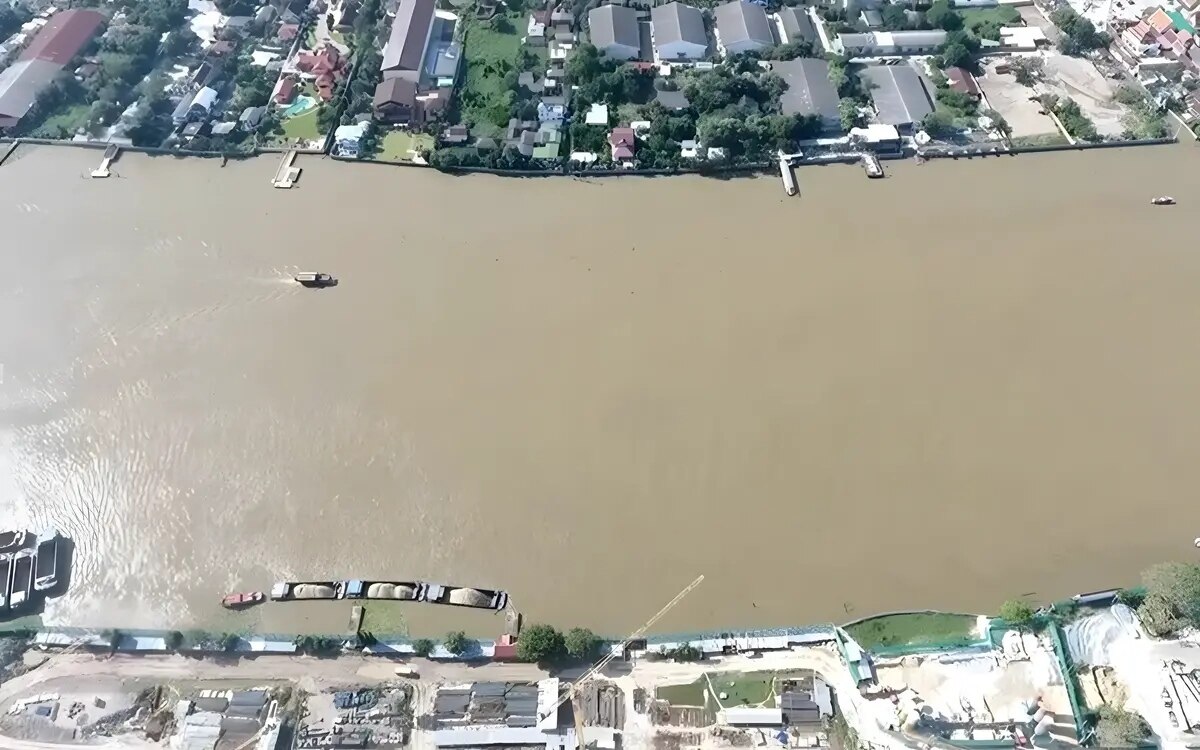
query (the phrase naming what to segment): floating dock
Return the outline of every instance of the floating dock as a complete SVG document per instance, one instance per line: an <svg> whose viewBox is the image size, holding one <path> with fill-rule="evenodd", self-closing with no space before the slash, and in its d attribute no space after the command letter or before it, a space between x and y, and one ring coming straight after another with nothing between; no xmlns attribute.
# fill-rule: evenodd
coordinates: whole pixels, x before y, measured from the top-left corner
<svg viewBox="0 0 1200 750"><path fill-rule="evenodd" d="M874 179L880 178L884 177L884 172L880 161L874 153L864 153L861 157L861 163L868 177Z"/></svg>
<svg viewBox="0 0 1200 750"><path fill-rule="evenodd" d="M507 607L510 599L506 591L453 586L415 581L375 581L352 579L342 581L278 582L271 589L270 598L274 601L354 600L397 601L410 601L485 609L502 610Z"/></svg>
<svg viewBox="0 0 1200 750"><path fill-rule="evenodd" d="M293 187L298 179L301 172L301 168L293 166L297 156L297 152L293 149L285 153L272 183L275 188L285 189L289 189Z"/></svg>
<svg viewBox="0 0 1200 750"><path fill-rule="evenodd" d="M365 613L364 607L360 605L353 606L348 625L348 630L349 634L353 635L357 634L361 631Z"/></svg>
<svg viewBox="0 0 1200 750"><path fill-rule="evenodd" d="M105 150L99 167L90 173L92 178L107 178L111 176L110 166L117 157L120 150L118 146L114 144L110 144Z"/></svg>
<svg viewBox="0 0 1200 750"><path fill-rule="evenodd" d="M779 160L779 166L783 184L785 191L788 196L793 196L797 194L798 190L794 174L789 160L782 155Z"/></svg>

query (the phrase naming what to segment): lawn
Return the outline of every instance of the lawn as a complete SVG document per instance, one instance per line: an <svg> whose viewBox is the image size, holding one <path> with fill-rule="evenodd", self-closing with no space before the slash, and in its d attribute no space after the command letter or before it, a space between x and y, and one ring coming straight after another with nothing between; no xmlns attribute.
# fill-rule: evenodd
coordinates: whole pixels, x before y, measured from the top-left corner
<svg viewBox="0 0 1200 750"><path fill-rule="evenodd" d="M462 120L470 125L487 124L500 128L507 124L513 92L505 86L505 74L510 70L515 70L522 39L517 27L524 22L520 15L499 16L489 22L471 21L465 37L464 52L467 68L460 100Z"/></svg>
<svg viewBox="0 0 1200 750"><path fill-rule="evenodd" d="M29 137L46 138L70 138L74 135L76 130L86 124L90 107L87 103L80 103L59 108L43 122L29 133Z"/></svg>
<svg viewBox="0 0 1200 750"><path fill-rule="evenodd" d="M431 151L435 144L433 137L427 134L415 133L399 130L395 130L384 136L380 144L380 149L376 156L379 160L396 161L411 161L413 157L412 151L424 149Z"/></svg>
<svg viewBox="0 0 1200 750"><path fill-rule="evenodd" d="M958 9L957 13L962 19L965 28L977 36L981 36L980 29L986 25L997 29L1003 26L1022 25L1021 15L1017 9L1011 6L995 6L993 7ZM997 34L987 38L999 38Z"/></svg>
<svg viewBox="0 0 1200 750"><path fill-rule="evenodd" d="M863 648L869 650L876 647L915 646L942 644L951 645L968 643L976 639L973 634L976 624L976 616L940 613L916 613L878 617L849 626L845 629Z"/></svg>
<svg viewBox="0 0 1200 750"><path fill-rule="evenodd" d="M298 138L306 140L316 140L322 137L318 127L318 119L317 114L320 107L315 107L295 117L286 119L281 123L283 130L283 137L289 141Z"/></svg>
<svg viewBox="0 0 1200 750"><path fill-rule="evenodd" d="M692 683L658 687L655 696L675 706L706 706L728 708L743 706L759 706L772 701L775 694L774 683L781 676L774 671L708 673ZM720 693L726 695L723 700L719 698Z"/></svg>

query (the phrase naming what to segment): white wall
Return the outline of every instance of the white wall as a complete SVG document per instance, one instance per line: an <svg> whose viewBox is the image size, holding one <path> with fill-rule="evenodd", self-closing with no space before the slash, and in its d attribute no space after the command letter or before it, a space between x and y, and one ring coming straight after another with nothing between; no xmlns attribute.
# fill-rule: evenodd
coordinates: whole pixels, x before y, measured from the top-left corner
<svg viewBox="0 0 1200 750"><path fill-rule="evenodd" d="M692 60L703 59L707 51L705 46L681 40L663 45L656 45L656 50L661 61L673 61L683 59Z"/></svg>

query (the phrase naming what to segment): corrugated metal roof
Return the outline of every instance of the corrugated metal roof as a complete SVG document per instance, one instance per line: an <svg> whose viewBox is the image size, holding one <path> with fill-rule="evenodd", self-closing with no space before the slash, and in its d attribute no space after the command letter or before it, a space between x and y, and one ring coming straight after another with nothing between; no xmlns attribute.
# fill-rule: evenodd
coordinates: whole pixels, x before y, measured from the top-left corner
<svg viewBox="0 0 1200 750"><path fill-rule="evenodd" d="M385 71L392 70L419 71L424 57L424 50L431 28L436 4L435 0L401 0L392 23L388 41L385 47L381 67Z"/></svg>
<svg viewBox="0 0 1200 750"><path fill-rule="evenodd" d="M19 60L43 60L56 63L60 66L65 66L80 52L95 35L106 19L105 15L97 11L88 9L71 9L56 13L38 33L22 53Z"/></svg>
<svg viewBox="0 0 1200 750"><path fill-rule="evenodd" d="M545 745L548 735L535 728L522 728L492 727L483 728L442 729L433 731L435 745L439 747L481 747L489 745Z"/></svg>
<svg viewBox="0 0 1200 750"><path fill-rule="evenodd" d="M907 65L866 66L859 74L874 85L870 93L881 122L899 127L918 123L934 109L924 85L916 71Z"/></svg>
<svg viewBox="0 0 1200 750"><path fill-rule="evenodd" d="M589 31L592 44L602 51L614 45L618 45L636 50L640 49L640 39L637 12L630 8L614 5L605 5L588 12Z"/></svg>
<svg viewBox="0 0 1200 750"><path fill-rule="evenodd" d="M790 61L771 61L771 69L783 79L787 86L780 98L781 110L785 115L799 114L808 116L815 115L819 116L828 124L839 120L839 97L829 78L829 66L825 60L814 58L798 58Z"/></svg>
<svg viewBox="0 0 1200 750"><path fill-rule="evenodd" d="M803 40L813 42L819 42L820 38L811 19L802 7L789 7L780 8L779 15L787 43Z"/></svg>
<svg viewBox="0 0 1200 750"><path fill-rule="evenodd" d="M722 43L725 47L749 41L766 46L774 45L774 40L764 9L760 6L738 0L716 7L714 13L716 24Z"/></svg>
<svg viewBox="0 0 1200 750"><path fill-rule="evenodd" d="M781 725L783 720L782 710L778 708L732 708L723 710L724 721L729 725L738 725L773 726Z"/></svg>
<svg viewBox="0 0 1200 750"><path fill-rule="evenodd" d="M706 46L708 42L701 11L696 8L676 2L652 8L651 13L655 45L661 45L682 41Z"/></svg>
<svg viewBox="0 0 1200 750"><path fill-rule="evenodd" d="M54 62L36 59L19 61L0 72L0 117L22 118L30 109L36 100L39 92L51 83L62 68Z"/></svg>

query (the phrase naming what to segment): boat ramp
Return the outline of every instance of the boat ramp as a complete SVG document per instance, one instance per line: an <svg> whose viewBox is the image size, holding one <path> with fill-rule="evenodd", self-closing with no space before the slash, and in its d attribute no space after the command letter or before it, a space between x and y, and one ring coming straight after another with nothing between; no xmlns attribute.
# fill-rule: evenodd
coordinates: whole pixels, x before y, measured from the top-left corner
<svg viewBox="0 0 1200 750"><path fill-rule="evenodd" d="M301 171L299 167L293 166L298 154L295 149L291 149L283 154L280 165L272 182L274 188L289 189L293 187L299 178Z"/></svg>
<svg viewBox="0 0 1200 750"><path fill-rule="evenodd" d="M92 178L107 178L111 176L111 165L119 155L120 149L116 144L110 144L105 150L99 167L90 173Z"/></svg>

